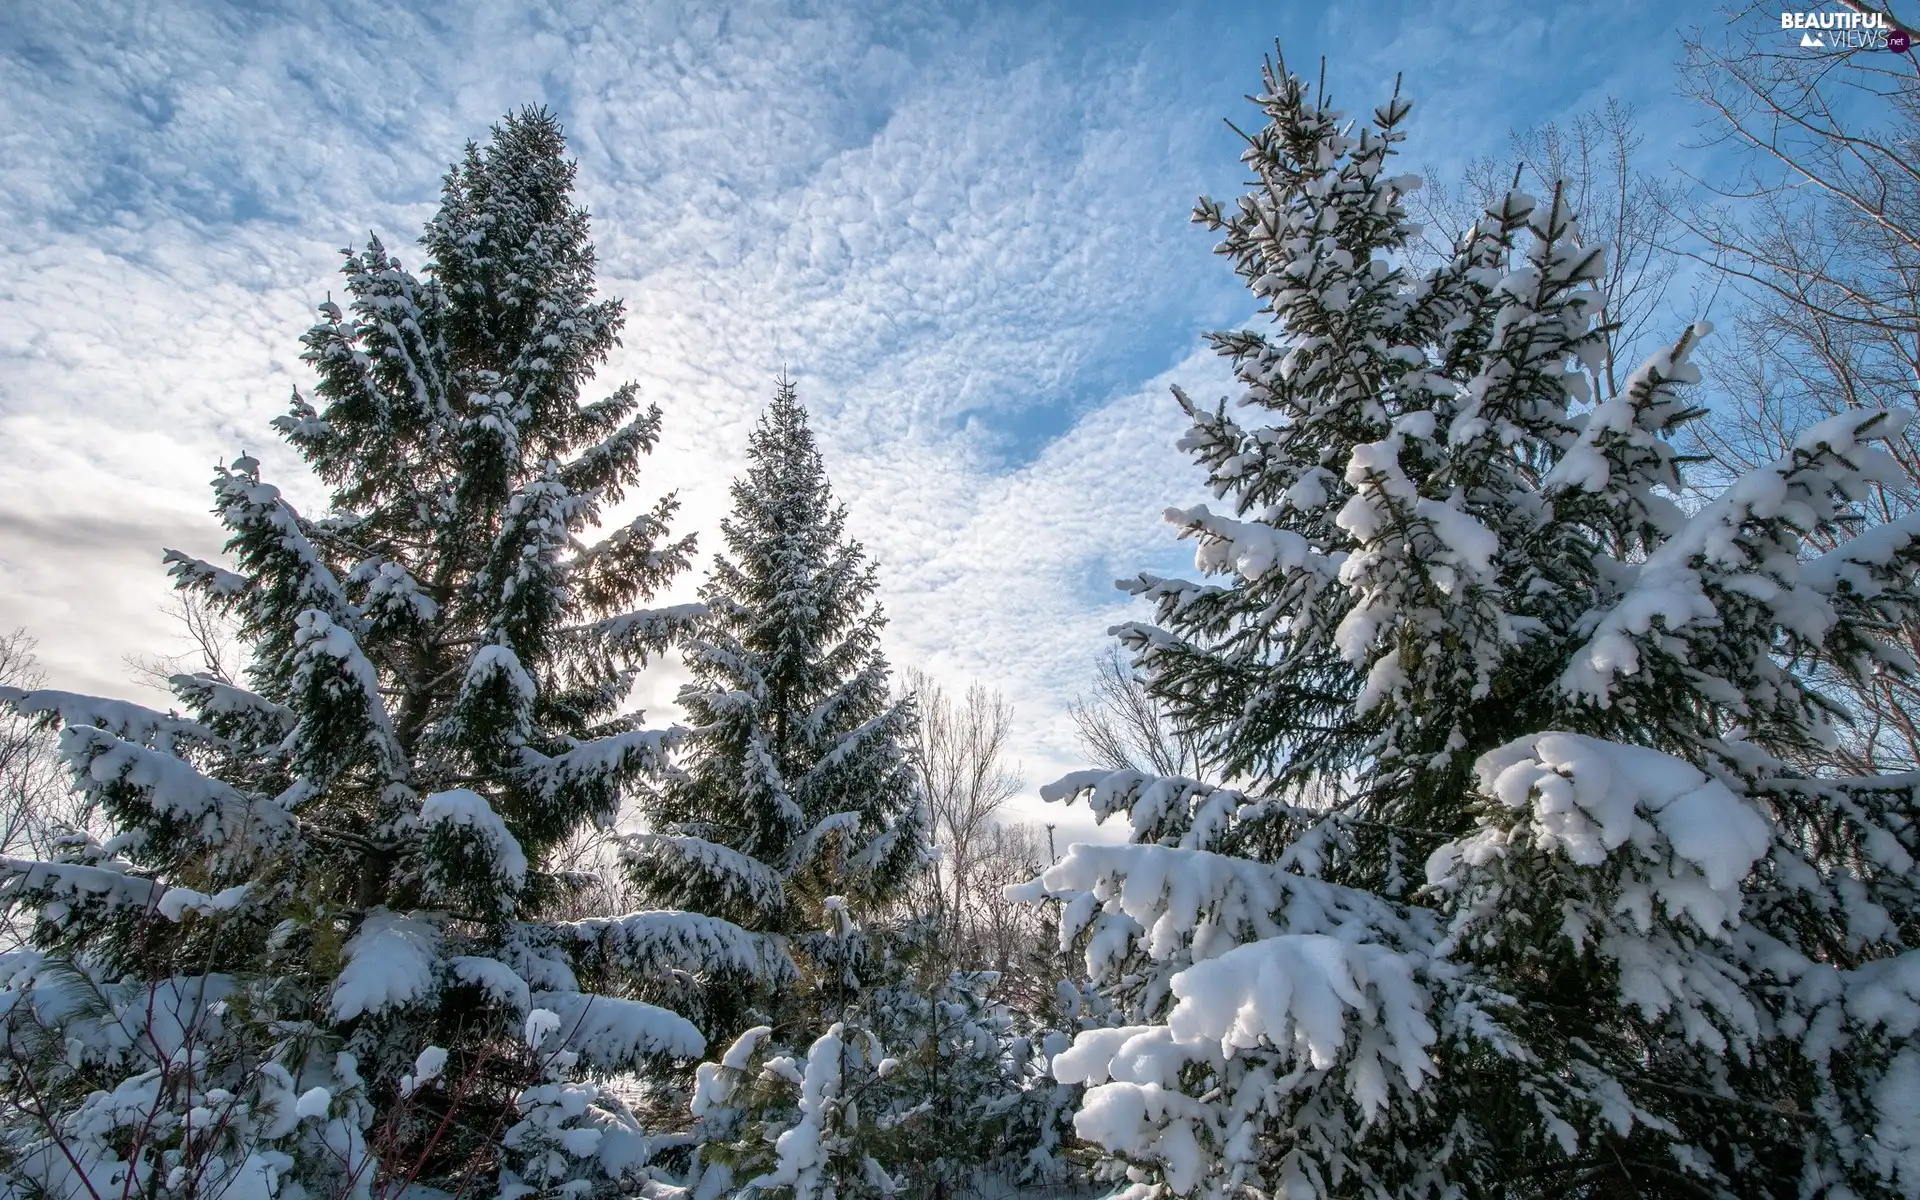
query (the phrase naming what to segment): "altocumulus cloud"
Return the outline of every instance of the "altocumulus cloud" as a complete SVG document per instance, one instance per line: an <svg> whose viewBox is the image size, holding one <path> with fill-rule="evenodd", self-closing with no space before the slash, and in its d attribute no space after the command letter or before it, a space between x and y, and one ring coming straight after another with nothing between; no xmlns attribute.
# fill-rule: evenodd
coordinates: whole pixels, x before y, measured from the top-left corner
<svg viewBox="0 0 1920 1200"><path fill-rule="evenodd" d="M881 564L893 657L959 683L978 678L1010 695L1030 784L1075 764L1065 704L1083 684L1107 627L1125 612L1111 578L1184 560L1157 515L1197 485L1171 445L1180 425L1165 388L1175 378L1203 396L1225 387L1196 332L1242 319L1247 303L1184 219L1195 192L1233 187L1233 141L1218 122L1253 78L1268 16L1259 9L1200 22L1195 9L1102 16L925 5L624 4L229 6L168 3L17 6L0 36L0 408L0 628L20 623L39 636L52 674L81 687L131 692L121 656L166 645L161 542L209 555L219 542L202 485L213 461L250 449L297 499L318 498L265 427L304 374L296 338L331 285L339 247L376 233L407 257L448 159L510 107L546 103L565 120L594 222L604 292L626 300L629 326L603 381L636 378L669 419L644 495L676 490L710 550L751 421L783 366L800 379L856 530ZM643 685L657 714L678 682L667 668Z"/></svg>

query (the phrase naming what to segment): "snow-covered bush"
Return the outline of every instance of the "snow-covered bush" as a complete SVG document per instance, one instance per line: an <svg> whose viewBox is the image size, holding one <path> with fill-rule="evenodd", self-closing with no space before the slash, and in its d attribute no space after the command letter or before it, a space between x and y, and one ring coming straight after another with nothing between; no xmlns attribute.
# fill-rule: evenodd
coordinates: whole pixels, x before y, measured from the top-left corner
<svg viewBox="0 0 1920 1200"><path fill-rule="evenodd" d="M1128 845L1078 845L1019 894L1062 903L1062 933L1119 1023L1083 1031L1051 1061L1057 1079L1087 1086L1074 1127L1105 1150L1127 1196L1920 1195L1920 1144L1912 1117L1920 1027L1917 780L1804 773L1845 715L1812 680L1917 669L1882 633L1915 619L1920 524L1894 521L1852 538L1854 507L1891 468L1878 443L1903 426L1905 412L1848 412L1805 432L1786 456L1687 506L1672 432L1701 412L1684 396L1705 324L1688 327L1613 399L1595 403L1575 365L1595 355L1604 247L1582 235L1560 193L1499 197L1442 266L1419 275L1403 265L1411 229L1401 200L1419 181L1390 169L1411 106L1397 95L1362 121L1349 120L1284 68L1269 70L1243 161L1259 184L1232 207L1203 199L1196 213L1279 328L1214 335L1244 390L1210 411L1179 395L1193 425L1183 440L1228 508L1170 510L1209 581L1141 576L1122 585L1154 606L1154 619L1117 629L1172 718L1226 784L1098 770L1065 778L1044 793L1128 822Z"/></svg>
<svg viewBox="0 0 1920 1200"><path fill-rule="evenodd" d="M767 1052L768 1027L756 1026L740 1036L718 1063L703 1063L692 1107L695 1117L710 1124L699 1176L691 1185L695 1196L763 1196L807 1200L862 1200L903 1195L900 1184L883 1167L867 1143L886 1128L875 1119L873 1089L891 1065L870 1031L837 1020L799 1056ZM724 1131L732 1141L716 1140Z"/></svg>
<svg viewBox="0 0 1920 1200"><path fill-rule="evenodd" d="M527 1050L539 1067L540 1081L520 1091L514 1103L517 1120L501 1135L502 1165L499 1195L504 1200L547 1195L573 1197L605 1192L608 1184L629 1193L652 1176L646 1169L654 1151L653 1140L624 1102L596 1081L578 1078L583 1055L562 1032L569 1022L553 1010L536 1008L529 1013L523 1031ZM607 997L595 998L606 1008Z"/></svg>
<svg viewBox="0 0 1920 1200"><path fill-rule="evenodd" d="M991 997L998 978L989 972L958 972L929 984L919 981L911 960L892 951L921 949L895 936L869 942L837 896L824 905L830 922L807 955L809 983L781 1007L788 1016L779 1029L764 1024L745 1031L721 1057L699 1065L690 1108L697 1154L684 1185L689 1196L766 1195L795 1198L960 1195L986 1176L1055 1183L1070 1175L1059 1155L1067 1089L1045 1077L1041 1049L1021 1033L1016 1016ZM858 954L859 974L840 978L831 965L852 963Z"/></svg>

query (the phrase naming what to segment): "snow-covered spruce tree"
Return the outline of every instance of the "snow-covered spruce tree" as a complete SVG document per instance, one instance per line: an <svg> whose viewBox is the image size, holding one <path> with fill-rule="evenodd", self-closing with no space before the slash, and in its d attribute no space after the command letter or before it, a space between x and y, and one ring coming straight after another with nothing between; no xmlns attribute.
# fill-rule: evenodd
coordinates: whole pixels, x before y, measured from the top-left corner
<svg viewBox="0 0 1920 1200"><path fill-rule="evenodd" d="M721 525L726 545L700 595L708 614L684 654L694 678L678 696L692 724L680 763L645 802L652 832L634 839L629 860L635 884L653 902L704 912L788 941L799 974L775 988L720 986L709 992L715 1035L762 1023L772 1028L761 1049L774 1058L806 1049L838 1022L846 1026L832 1045L851 1045L867 989L899 974L887 928L894 904L927 857L920 786L906 754L913 713L910 701L889 694L889 668L879 642L885 619L872 598L877 576L861 547L845 536L846 509L836 502L797 390L784 378L750 438L748 470L733 486L734 511ZM715 1122L705 1122L706 1137L722 1137Z"/></svg>
<svg viewBox="0 0 1920 1200"><path fill-rule="evenodd" d="M1123 585L1155 605L1156 621L1120 627L1154 692L1232 786L1129 772L1083 772L1045 790L1130 822L1129 845L1079 845L1022 893L1064 901L1063 925L1122 1024L1084 1032L1053 1063L1058 1079L1089 1084L1075 1126L1135 1182L1127 1196L1855 1196L1920 1194L1920 978L1917 780L1795 774L1829 740L1836 707L1807 683L1817 671L1914 671L1880 634L1915 617L1920 522L1894 522L1848 540L1854 504L1889 463L1872 443L1902 426L1902 412L1845 413L1804 433L1789 454L1689 509L1669 434L1699 412L1682 398L1701 325L1649 360L1619 398L1595 405L1568 364L1593 352L1602 248L1583 239L1560 197L1506 196L1460 237L1451 263L1418 277L1399 266L1410 232L1400 198L1418 182L1388 169L1411 106L1397 95L1365 123L1349 121L1283 68L1269 68L1259 102L1267 122L1242 155L1259 185L1232 207L1202 200L1196 214L1280 328L1215 335L1244 389L1233 410L1183 403L1194 424L1184 440L1231 511L1172 510L1210 582L1142 577ZM1839 543L1819 557L1804 549L1813 534Z"/></svg>
<svg viewBox="0 0 1920 1200"><path fill-rule="evenodd" d="M896 898L927 856L918 784L904 749L913 715L910 701L889 694L889 668L879 642L885 618L872 598L878 579L862 548L845 537L846 511L835 500L797 390L784 378L750 438L748 471L733 485L734 512L721 524L727 551L717 556L701 595L707 614L683 654L694 679L678 695L692 725L678 766L644 801L653 832L635 839L629 860L636 885L655 901L727 918L744 928L795 938L805 958L836 944L826 898L841 895L858 913L877 911Z"/></svg>
<svg viewBox="0 0 1920 1200"><path fill-rule="evenodd" d="M705 1040L689 1020L650 1003L685 978L777 968L778 946L714 917L666 911L567 923L540 919L570 880L546 865L562 840L609 821L638 776L659 766L673 739L622 710L636 670L698 616L698 609L632 609L688 564L692 543L668 538L671 499L590 544L581 540L634 484L662 420L627 384L591 403L581 393L622 327L619 302L596 299L587 214L570 200L574 172L556 119L533 109L508 118L446 175L442 207L422 238L428 266L412 274L377 241L345 256L345 307L328 302L303 342L318 384L275 424L333 494L325 517L303 516L246 456L219 470L213 484L231 567L168 552L175 580L233 615L250 656L244 689L204 675L174 678L184 715L52 691L6 691L4 702L56 725L76 783L114 823L104 845L77 839L62 861L5 863L5 901L38 909L33 952L9 957L1 996L12 1106L3 1136L9 1185L65 1197L135 1189L147 1196L227 1195L362 1196L414 1183L519 1194L637 1179L649 1142L622 1103L579 1076L702 1054Z"/></svg>

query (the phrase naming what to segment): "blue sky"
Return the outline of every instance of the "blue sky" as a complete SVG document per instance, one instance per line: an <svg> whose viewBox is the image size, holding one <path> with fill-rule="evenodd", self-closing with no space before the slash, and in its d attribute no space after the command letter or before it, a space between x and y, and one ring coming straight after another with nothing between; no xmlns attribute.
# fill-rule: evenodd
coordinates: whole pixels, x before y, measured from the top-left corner
<svg viewBox="0 0 1920 1200"><path fill-rule="evenodd" d="M160 548L219 549L204 485L213 462L250 449L297 498L316 494L266 428L303 374L297 338L330 286L338 248L376 232L407 256L449 159L511 106L548 104L567 124L596 231L603 291L627 301L630 325L604 380L637 379L668 416L648 493L677 489L709 547L752 419L783 364L800 380L854 527L881 564L894 662L1003 690L1019 713L1017 746L1031 788L1076 765L1066 703L1084 686L1107 627L1127 614L1112 577L1191 563L1158 516L1198 485L1172 444L1179 431L1168 382L1210 398L1226 386L1198 334L1247 319L1251 304L1186 215L1197 192L1231 195L1241 174L1224 116L1246 121L1261 57L1279 37L1291 62L1315 71L1323 53L1335 99L1362 113L1385 97L1398 70L1417 108L1406 163L1445 172L1504 145L1509 131L1623 96L1641 109L1651 166L1684 162L1697 114L1674 91L1679 26L1724 18L1670 4L739 5L626 3L246 5L14 3L0 27L0 600L0 627L26 626L59 685L137 696L122 656L172 649ZM657 708L679 682L668 668L646 683Z"/></svg>

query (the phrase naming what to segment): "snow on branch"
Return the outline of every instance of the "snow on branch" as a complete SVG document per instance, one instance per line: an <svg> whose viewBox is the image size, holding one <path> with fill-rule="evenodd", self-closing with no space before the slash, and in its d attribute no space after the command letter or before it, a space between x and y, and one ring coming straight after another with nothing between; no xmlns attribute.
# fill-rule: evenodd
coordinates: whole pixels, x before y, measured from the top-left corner
<svg viewBox="0 0 1920 1200"><path fill-rule="evenodd" d="M519 890L525 881L529 863L518 841L485 797L466 787L431 794L422 801L419 818L426 828L443 827L465 831L476 842L488 867L489 883L500 885L510 892Z"/></svg>
<svg viewBox="0 0 1920 1200"><path fill-rule="evenodd" d="M1918 834L1908 814L1920 809L1920 771L1900 774L1830 778L1766 777L1754 781L1749 788L1754 795L1808 802L1836 815L1857 830L1860 866L1908 877L1916 868L1916 855L1902 842L1912 843Z"/></svg>
<svg viewBox="0 0 1920 1200"><path fill-rule="evenodd" d="M1321 935L1284 935L1241 946L1179 972L1169 982L1176 1001L1164 1025L1099 1029L1082 1033L1071 1048L1053 1058L1052 1071L1060 1082L1094 1085L1077 1126L1082 1136L1105 1142L1119 1132L1105 1119L1142 1098L1141 1089L1174 1090L1185 1067L1191 1062L1223 1062L1249 1050L1275 1050L1295 1068L1329 1072L1345 1060L1349 1093L1371 1121L1385 1108L1389 1093L1388 1071L1396 1072L1411 1091L1439 1072L1427 1051L1438 1038L1427 1017L1428 991L1415 977L1415 960L1388 947Z"/></svg>
<svg viewBox="0 0 1920 1200"><path fill-rule="evenodd" d="M563 640L574 642L598 653L625 659L639 657L664 650L697 625L708 613L708 606L701 603L687 603L657 608L636 610L563 630L561 636Z"/></svg>
<svg viewBox="0 0 1920 1200"><path fill-rule="evenodd" d="M1893 436L1904 426L1904 413L1860 410L1826 418L1799 436L1790 454L1742 476L1686 521L1632 570L1631 585L1615 603L1592 616L1592 632L1561 676L1560 685L1569 696L1609 704L1616 678L1640 672L1643 649L1655 642L1655 621L1671 636L1718 629L1721 617L1715 596L1723 593L1748 596L1767 604L1779 626L1794 636L1819 644L1840 618L1827 598L1833 567L1806 572L1798 558L1803 535L1839 521L1868 484L1888 477L1892 459L1872 443Z"/></svg>
<svg viewBox="0 0 1920 1200"><path fill-rule="evenodd" d="M214 488L224 522L242 545L242 563L282 574L296 601L325 612L334 621L350 621L358 614L339 581L307 534L307 526L276 486L259 481L257 461L244 454L216 473ZM170 560L176 562L175 576L181 583L198 582L200 563L169 553ZM223 581L215 587L216 595L234 595Z"/></svg>
<svg viewBox="0 0 1920 1200"><path fill-rule="evenodd" d="M1168 613L1177 612L1187 607L1197 600L1224 597L1231 594L1231 589L1214 584L1206 584L1180 578L1164 577L1140 571L1133 577L1115 581L1115 588L1154 604L1158 610ZM1135 623L1126 623L1109 630L1120 637L1119 630Z"/></svg>
<svg viewBox="0 0 1920 1200"><path fill-rule="evenodd" d="M844 1095L843 1047L853 1034L837 1021L809 1047L799 1085L797 1121L776 1136L772 1169L748 1181L742 1193L755 1196L777 1188L791 1188L796 1196L833 1195L835 1190L827 1177L831 1157L842 1141L836 1126L849 1118L841 1114L854 1103ZM731 1061L742 1043L737 1043L727 1057ZM891 1186L880 1194L892 1194Z"/></svg>
<svg viewBox="0 0 1920 1200"><path fill-rule="evenodd" d="M843 766L871 747L881 747L883 754L906 723L904 706L896 703L839 735L832 746L789 788L794 793L805 794L822 780L829 779ZM859 708L872 693L883 688L884 673L870 667L846 683L803 716L802 724L808 737L816 739L832 727L846 710Z"/></svg>
<svg viewBox="0 0 1920 1200"><path fill-rule="evenodd" d="M1721 937L1739 923L1742 906L1741 883L1771 846L1772 825L1750 803L1688 763L1656 750L1567 733L1549 732L1525 737L1482 756L1474 766L1483 793L1523 817L1520 828L1489 823L1470 836L1437 849L1427 864L1428 879L1444 885L1457 866L1478 867L1505 855L1521 827L1533 845L1584 867L1599 867L1614 852L1630 844L1641 867L1624 884L1616 909L1637 914L1644 931L1655 901L1672 917L1688 916L1707 935Z"/></svg>
<svg viewBox="0 0 1920 1200"><path fill-rule="evenodd" d="M1437 1038L1426 1018L1427 992L1415 979L1412 959L1387 947L1323 935L1285 935L1238 947L1175 975L1169 984L1176 1001L1166 1024L1178 1043L1217 1042L1223 1057L1262 1045L1289 1046L1317 1070L1331 1069L1345 1049L1349 1011L1363 1028L1351 1052L1351 1092L1370 1118L1378 1113L1387 1099L1382 1067L1396 1067L1412 1090L1438 1071L1426 1051Z"/></svg>
<svg viewBox="0 0 1920 1200"><path fill-rule="evenodd" d="M524 785L548 799L565 790L583 787L601 789L613 787L634 775L660 769L685 734L677 727L665 730L633 730L581 743L558 755L548 756L526 747L519 753Z"/></svg>
<svg viewBox="0 0 1920 1200"><path fill-rule="evenodd" d="M580 408L579 415L594 428L605 432L605 436L560 466L560 476L572 491L594 494L607 503L619 503L634 472L639 455L651 452L658 438L663 418L658 406L651 406L623 424L614 424L638 407L638 387L628 383L603 400Z"/></svg>
<svg viewBox="0 0 1920 1200"><path fill-rule="evenodd" d="M500 641L486 641L475 647L462 672L459 690L446 716L442 719L437 736L446 743L489 747L489 752L517 758L528 740L534 736L534 707L539 688L512 646ZM494 631L490 637L505 637L504 632Z"/></svg>
<svg viewBox="0 0 1920 1200"><path fill-rule="evenodd" d="M1196 569L1210 575L1231 572L1251 583L1276 570L1288 573L1311 571L1331 580L1337 573L1339 564L1333 558L1315 551L1305 537L1291 530L1258 521L1242 521L1213 513L1205 503L1188 509L1170 508L1164 513L1166 522L1182 527L1183 535L1201 538L1196 554Z"/></svg>
<svg viewBox="0 0 1920 1200"><path fill-rule="evenodd" d="M25 717L59 727L92 726L125 740L171 754L180 738L219 747L225 740L200 723L129 702L49 689L25 690L0 685L0 702Z"/></svg>
<svg viewBox="0 0 1920 1200"><path fill-rule="evenodd" d="M507 1007L523 1016L531 1009L531 995L527 982L509 966L494 958L482 956L454 956L447 961L450 977L461 983L478 987L493 1002Z"/></svg>
<svg viewBox="0 0 1920 1200"><path fill-rule="evenodd" d="M1844 589L1863 599L1876 599L1897 589L1903 576L1895 574L1903 565L1910 572L1913 560L1920 555L1920 509L1872 526L1802 565L1802 581L1827 596Z"/></svg>
<svg viewBox="0 0 1920 1200"><path fill-rule="evenodd" d="M1891 957L1870 961L1841 974L1842 998L1846 1016L1863 1028L1881 1030L1899 1037L1911 1037L1920 1027L1920 950L1910 950ZM1816 1055L1831 1047L1831 1033L1823 1028L1810 1031L1807 1049Z"/></svg>
<svg viewBox="0 0 1920 1200"><path fill-rule="evenodd" d="M362 742L374 751L379 766L390 779L405 778L408 758L395 739L392 723L381 694L377 672L360 648L353 631L318 609L308 609L297 616L294 638L297 687L334 697L342 680L358 694L355 712ZM313 714L303 718L294 735L296 745L309 754L324 754L334 749ZM329 705L311 705L310 713L327 712ZM307 771L325 778L334 771ZM335 762L335 770L345 765Z"/></svg>
<svg viewBox="0 0 1920 1200"><path fill-rule="evenodd" d="M1040 788L1041 799L1052 802L1071 802L1084 796L1098 823L1119 812L1127 812L1134 841L1155 841L1177 834L1179 846L1206 850L1241 814L1249 802L1242 792L1179 776L1164 777L1132 770L1095 769L1075 772Z"/></svg>
<svg viewBox="0 0 1920 1200"><path fill-rule="evenodd" d="M293 815L275 803L243 793L223 782L202 774L184 760L118 738L104 730L89 726L72 726L61 734L61 753L73 771L77 786L92 792L124 787L139 796L151 811L196 827L201 839L228 852L255 851L293 839L296 829Z"/></svg>
<svg viewBox="0 0 1920 1200"><path fill-rule="evenodd" d="M227 974L177 975L145 982L104 980L87 976L68 963L34 954L13 956L4 989L0 989L0 1027L29 1021L67 1033L69 1054L77 1041L83 1054L111 1059L123 1057L169 1059L188 1044L204 1044L218 1032L227 1001L236 991L236 980Z"/></svg>
<svg viewBox="0 0 1920 1200"><path fill-rule="evenodd" d="M298 719L291 708L203 673L187 674L172 675L168 680L175 694L211 719L224 717L257 721L278 729L284 735L295 727Z"/></svg>
<svg viewBox="0 0 1920 1200"><path fill-rule="evenodd" d="M674 1012L639 1001L586 993L537 992L533 997L534 1005L559 1017L560 1044L598 1069L608 1071L631 1069L642 1064L647 1057L662 1055L679 1060L697 1059L705 1052L705 1039L693 1024Z"/></svg>
<svg viewBox="0 0 1920 1200"><path fill-rule="evenodd" d="M251 885L243 883L210 895L187 887L168 888L156 906L159 913L169 921L176 923L183 921L189 913L205 916L214 917L239 907L246 898Z"/></svg>
<svg viewBox="0 0 1920 1200"><path fill-rule="evenodd" d="M422 920L378 908L370 911L346 947L346 964L337 976L328 1009L337 1022L426 1001L438 991L437 971L441 942L441 930Z"/></svg>
<svg viewBox="0 0 1920 1200"><path fill-rule="evenodd" d="M1305 1105L1304 1125L1328 1120L1316 1093L1322 1084L1343 1090L1368 1126L1380 1118L1396 1093L1414 1093L1439 1072L1429 1052L1438 1038L1429 1012L1456 972L1439 954L1437 915L1248 859L1164 844L1081 845L1031 883L1007 890L1013 900L1067 899L1061 920L1063 948L1086 929L1088 974L1124 987L1161 977L1163 983L1148 987L1132 1016L1151 1023L1083 1030L1051 1063L1056 1081L1088 1086L1073 1125L1079 1136L1135 1161L1154 1161L1176 1193L1191 1191L1212 1158L1241 1159L1261 1122L1256 1113L1294 1119L1273 1104ZM1111 796L1141 795L1156 783L1134 773L1071 777L1055 790L1109 787ZM1169 794L1196 794L1181 781L1161 781ZM1207 1076L1206 1095L1187 1094L1198 1073Z"/></svg>
<svg viewBox="0 0 1920 1200"><path fill-rule="evenodd" d="M364 611L372 623L396 629L414 628L435 620L440 607L421 587L402 563L374 556L363 561L349 573L348 583L365 585Z"/></svg>
<svg viewBox="0 0 1920 1200"><path fill-rule="evenodd" d="M1700 370L1688 360L1701 339L1712 331L1709 322L1690 324L1676 343L1653 354L1634 373L1619 394L1598 403L1583 418L1580 434L1542 481L1546 490L1578 489L1592 494L1616 494L1641 507L1643 516L1653 519L1661 530L1670 532L1682 514L1670 501L1657 503L1651 489L1660 488L1677 494L1682 486L1676 462L1677 452L1664 435L1687 410L1676 388L1700 381Z"/></svg>
<svg viewBox="0 0 1920 1200"><path fill-rule="evenodd" d="M690 1111L696 1119L706 1118L709 1113L723 1110L752 1063L753 1056L760 1046L774 1032L770 1026L760 1025L749 1028L737 1037L718 1063L710 1062L700 1063L696 1070L696 1086L690 1102Z"/></svg>
<svg viewBox="0 0 1920 1200"><path fill-rule="evenodd" d="M823 818L805 833L794 848L792 860L794 870L798 870L813 859L823 846L833 845L843 849L858 837L862 826L861 815L856 812L837 812Z"/></svg>
<svg viewBox="0 0 1920 1200"><path fill-rule="evenodd" d="M9 906L26 900L44 905L74 901L145 911L154 908L168 889L163 884L110 867L0 857L0 903Z"/></svg>
<svg viewBox="0 0 1920 1200"><path fill-rule="evenodd" d="M692 972L729 972L775 982L791 981L795 969L777 938L749 932L731 922L699 913L674 910L652 910L618 916L523 927L538 940L553 939L576 947L590 948L607 962L625 970L664 974L677 970Z"/></svg>
<svg viewBox="0 0 1920 1200"><path fill-rule="evenodd" d="M1393 904L1371 893L1313 879L1247 859L1199 850L1152 844L1109 845L1078 843L1034 881L1006 889L1010 898L1031 903L1051 895L1083 894L1139 923L1141 948L1153 960L1165 961L1184 951L1196 961L1219 955L1239 944L1289 934L1327 934L1355 941L1375 941L1415 950L1430 950L1435 937L1432 913ZM1116 962L1128 947L1095 942L1087 949L1089 972L1099 978L1106 958ZM1062 945L1069 944L1091 913L1074 922L1072 910L1062 919Z"/></svg>
<svg viewBox="0 0 1920 1200"><path fill-rule="evenodd" d="M177 588L201 591L219 601L233 601L246 594L252 587L252 582L245 576L180 551L168 549L162 558Z"/></svg>
<svg viewBox="0 0 1920 1200"><path fill-rule="evenodd" d="M585 547L574 541L575 554L565 569L571 597L589 613L615 613L652 594L656 586L689 564L692 545L691 539L661 544L670 534L668 522L678 504L670 498L661 501L651 512L640 514L599 542ZM588 519L597 517L597 501L588 505L582 515Z"/></svg>
<svg viewBox="0 0 1920 1200"><path fill-rule="evenodd" d="M675 875L690 874L716 887L725 901L742 900L764 913L777 911L785 906L785 880L776 870L750 856L698 837L649 833L630 836L624 853L628 860Z"/></svg>

